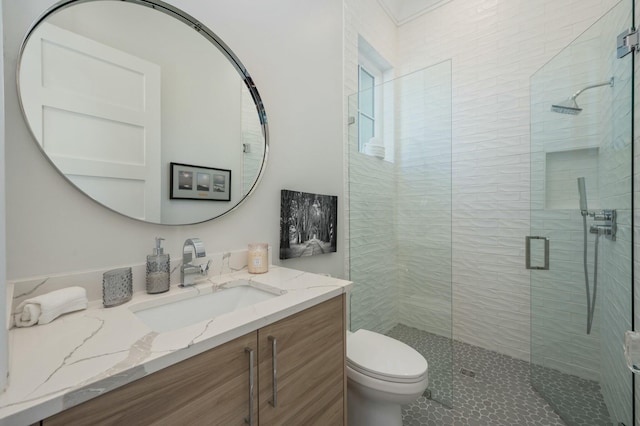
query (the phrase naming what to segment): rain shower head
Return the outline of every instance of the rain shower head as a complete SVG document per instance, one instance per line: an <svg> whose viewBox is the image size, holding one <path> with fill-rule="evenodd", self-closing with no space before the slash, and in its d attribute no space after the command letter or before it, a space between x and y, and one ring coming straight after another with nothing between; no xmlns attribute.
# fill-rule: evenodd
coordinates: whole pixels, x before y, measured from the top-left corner
<svg viewBox="0 0 640 426"><path fill-rule="evenodd" d="M570 98L556 104L552 104L551 111L563 114L577 115L583 110L578 105L574 97Z"/></svg>
<svg viewBox="0 0 640 426"><path fill-rule="evenodd" d="M587 86L581 89L576 92L569 98L565 100L552 105L550 111L563 114L577 115L583 110L577 105L576 99L581 93L589 89L609 85L607 86L613 87L614 83L614 79L613 77L608 81L604 82Z"/></svg>

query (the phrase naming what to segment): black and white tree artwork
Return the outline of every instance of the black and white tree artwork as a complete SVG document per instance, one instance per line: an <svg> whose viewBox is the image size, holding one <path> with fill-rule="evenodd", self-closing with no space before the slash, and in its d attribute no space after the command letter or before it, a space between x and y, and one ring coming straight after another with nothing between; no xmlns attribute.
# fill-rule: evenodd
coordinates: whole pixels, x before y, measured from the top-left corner
<svg viewBox="0 0 640 426"><path fill-rule="evenodd" d="M327 253L336 252L337 230L337 196L315 194L285 190L281 190L281 199L280 242L280 259L286 259Z"/></svg>

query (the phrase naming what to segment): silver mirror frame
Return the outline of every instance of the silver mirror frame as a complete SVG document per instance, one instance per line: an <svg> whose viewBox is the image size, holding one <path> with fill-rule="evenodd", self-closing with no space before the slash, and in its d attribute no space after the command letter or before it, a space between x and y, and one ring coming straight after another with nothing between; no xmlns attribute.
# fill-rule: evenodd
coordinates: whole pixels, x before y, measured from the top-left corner
<svg viewBox="0 0 640 426"><path fill-rule="evenodd" d="M227 45L207 27L190 15L179 9L160 0L117 0L123 2L135 4L153 9L164 13L182 22L210 41L231 63L240 75L255 104L260 122L264 139L264 153L259 172L248 192L232 207L220 214L201 221L177 224L165 224L147 221L129 216L114 209L96 200L78 187L63 173L59 169L46 153L40 144L36 143L47 160L71 186L99 205L120 215L139 222L156 225L175 226L191 225L210 221L223 216L235 210L242 205L255 190L262 179L265 172L269 151L269 137L267 115L261 98L256 86L246 68ZM20 85L20 79L21 61L26 45L37 26L49 16L73 5L106 0L62 0L49 8L39 16L29 28L22 42L18 55L16 80L19 105L28 128L35 142L37 138L29 124L22 100Z"/></svg>

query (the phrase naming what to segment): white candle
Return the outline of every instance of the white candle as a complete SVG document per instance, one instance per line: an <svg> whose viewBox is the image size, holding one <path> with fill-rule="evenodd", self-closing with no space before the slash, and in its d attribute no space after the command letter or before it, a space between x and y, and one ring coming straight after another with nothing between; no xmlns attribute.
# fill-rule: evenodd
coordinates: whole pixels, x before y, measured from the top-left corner
<svg viewBox="0 0 640 426"><path fill-rule="evenodd" d="M252 243L248 245L248 272L257 274L264 273L268 271L268 243Z"/></svg>

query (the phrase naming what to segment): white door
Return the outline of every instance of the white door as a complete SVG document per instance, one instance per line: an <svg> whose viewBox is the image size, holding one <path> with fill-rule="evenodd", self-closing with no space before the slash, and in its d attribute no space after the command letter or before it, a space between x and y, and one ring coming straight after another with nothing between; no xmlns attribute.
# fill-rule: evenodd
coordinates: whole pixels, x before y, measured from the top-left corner
<svg viewBox="0 0 640 426"><path fill-rule="evenodd" d="M154 222L160 222L161 154L160 137L161 113L160 66L50 24L41 23L24 53L19 77L21 94L26 115L36 138L55 165L78 187L97 201L128 216Z"/></svg>

